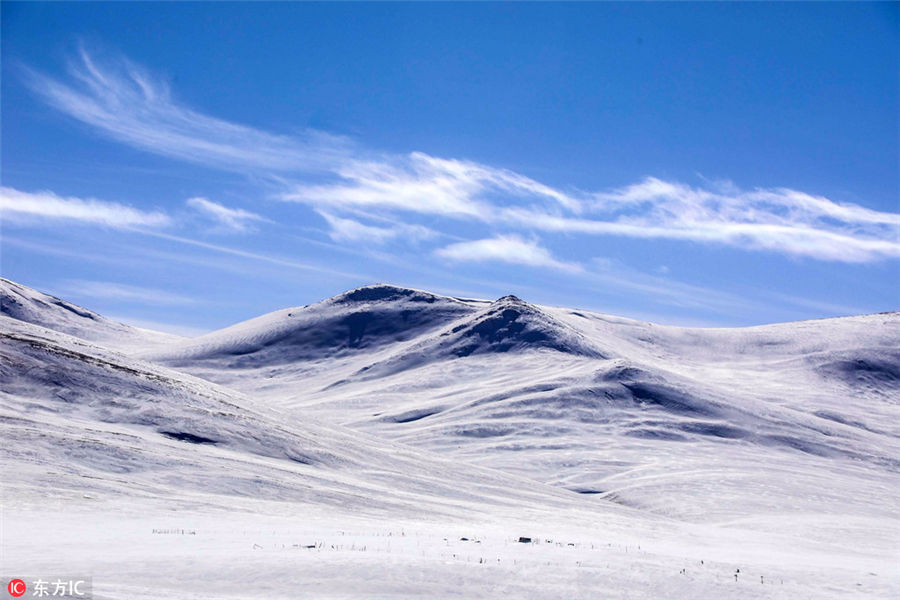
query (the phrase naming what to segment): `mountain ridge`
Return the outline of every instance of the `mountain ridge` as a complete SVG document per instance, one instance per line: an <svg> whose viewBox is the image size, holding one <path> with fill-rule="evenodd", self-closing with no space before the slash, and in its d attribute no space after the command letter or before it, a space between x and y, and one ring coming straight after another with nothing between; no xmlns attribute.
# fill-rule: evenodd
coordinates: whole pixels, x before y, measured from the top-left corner
<svg viewBox="0 0 900 600"><path fill-rule="evenodd" d="M4 278L0 278L0 315L48 328L119 349L129 349L136 348L149 349L177 342L184 339L180 336L131 326L110 319L88 309Z"/></svg>

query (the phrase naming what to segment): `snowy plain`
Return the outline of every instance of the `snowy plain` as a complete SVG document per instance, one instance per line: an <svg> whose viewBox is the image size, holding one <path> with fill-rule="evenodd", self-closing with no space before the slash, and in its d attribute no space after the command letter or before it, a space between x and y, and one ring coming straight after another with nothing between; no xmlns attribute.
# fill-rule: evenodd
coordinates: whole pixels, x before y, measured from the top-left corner
<svg viewBox="0 0 900 600"><path fill-rule="evenodd" d="M96 598L500 597L669 598L763 598L898 597L900 582L900 314L893 313L728 330L667 327L578 310L533 305L511 296L492 301L451 298L385 285L362 287L307 307L289 308L190 340L134 328L10 281L0 279L0 431L2 435L2 574L53 572L89 574Z"/></svg>

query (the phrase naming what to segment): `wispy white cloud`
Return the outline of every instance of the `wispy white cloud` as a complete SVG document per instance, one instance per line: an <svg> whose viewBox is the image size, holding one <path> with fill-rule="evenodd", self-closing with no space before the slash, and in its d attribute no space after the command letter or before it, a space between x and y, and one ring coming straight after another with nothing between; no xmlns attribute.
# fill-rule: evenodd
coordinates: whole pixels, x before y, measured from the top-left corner
<svg viewBox="0 0 900 600"><path fill-rule="evenodd" d="M857 205L835 202L827 198L785 188L742 190L732 184L705 189L648 177L643 181L611 192L596 194L591 207L593 213L601 217L590 220L558 219L540 220L546 228L591 233L608 233L635 237L679 239L723 243L746 249L763 249L826 260L857 262L900 257L900 214L877 211Z"/></svg>
<svg viewBox="0 0 900 600"><path fill-rule="evenodd" d="M268 221L263 217L255 213L241 209L230 208L202 197L195 197L187 200L185 204L212 219L222 228L226 230L242 232L251 230L253 223Z"/></svg>
<svg viewBox="0 0 900 600"><path fill-rule="evenodd" d="M169 225L171 221L170 217L161 211L145 212L126 205L89 198L61 197L49 191L33 192L25 192L8 187L0 187L0 212L4 220L17 221L56 220L77 221L117 228L128 228L137 226L154 227Z"/></svg>
<svg viewBox="0 0 900 600"><path fill-rule="evenodd" d="M252 172L260 169L293 172L323 169L325 165L334 164L335 156L346 154L347 139L312 131L303 136L276 135L208 116L180 105L175 101L166 81L121 56L99 58L81 46L76 59L69 63L70 83L65 83L32 70L27 70L27 81L36 92L55 108L93 127L108 136L144 150L192 162L243 172Z"/></svg>
<svg viewBox="0 0 900 600"><path fill-rule="evenodd" d="M510 203L523 202L536 203L549 209L562 208L579 213L581 204L575 197L508 170L494 168L468 161L435 158L419 151L407 155L393 156L382 156L376 161L359 161L351 158L334 169L339 181L323 184L297 184L280 196L283 200L301 202L319 206L377 208L458 218L472 218L490 222L498 217L498 208Z"/></svg>
<svg viewBox="0 0 900 600"><path fill-rule="evenodd" d="M68 280L63 283L64 291L75 296L104 299L152 305L188 305L197 303L197 299L165 290L112 282L80 280Z"/></svg>
<svg viewBox="0 0 900 600"><path fill-rule="evenodd" d="M124 205L92 199L87 200L69 197L63 198L51 192L28 193L5 187L0 187L0 218L4 224L13 221L29 222L36 220L67 220L108 226L139 234L208 250L213 252L294 269L320 273L362 281L366 278L358 273L351 273L261 252L255 252L167 233L157 228L172 222L168 215L160 212L148 213ZM73 248L59 248L45 243L37 244L5 235L3 239L4 244L13 244L33 251L70 257L80 255ZM83 257L100 262L122 263L117 257L86 254L81 253ZM179 257L179 260L192 260L192 257ZM124 262L133 263L134 257Z"/></svg>
<svg viewBox="0 0 900 600"><path fill-rule="evenodd" d="M551 252L533 240L526 240L516 235L505 235L492 238L455 243L434 251L436 255L449 260L460 262L500 262L540 267L547 267L572 272L579 272L583 268L579 265L557 260L552 256Z"/></svg>
<svg viewBox="0 0 900 600"><path fill-rule="evenodd" d="M666 239L728 245L745 250L764 250L828 261L863 262L900 257L900 214L872 210L858 205L837 203L827 198L785 188L744 191L734 188L728 194L650 178L622 189L583 196L582 201L561 192L555 197L541 184L527 185L532 180L516 181L506 176L498 177L466 162L448 161L414 153L404 170L385 163L360 169L355 165L341 171L345 182L311 186L297 185L281 198L321 206L374 208L481 221L488 224L519 227L524 230L653 239Z"/></svg>
<svg viewBox="0 0 900 600"><path fill-rule="evenodd" d="M329 235L335 242L359 242L380 244L397 239L414 243L423 240L437 236L436 232L424 226L401 223L395 224L389 227L382 227L365 224L353 219L340 217L323 210L317 210L318 214L324 218L330 227Z"/></svg>
<svg viewBox="0 0 900 600"><path fill-rule="evenodd" d="M328 220L334 239L377 241L397 237L387 229L348 219L347 213L362 209L389 215L427 215L437 219L466 220L523 232L562 232L570 234L680 240L838 262L864 262L900 258L900 216L787 188L742 190L727 182L706 182L702 188L651 177L620 189L597 192L553 187L512 171L471 161L441 158L418 152L397 155L380 153L325 134L279 135L211 117L179 104L165 82L123 58L101 61L82 49L71 65L68 83L31 71L30 84L51 105L107 135L144 150L209 166L267 177L281 186L280 199L306 204L340 221Z"/></svg>
<svg viewBox="0 0 900 600"><path fill-rule="evenodd" d="M352 273L330 268L320 265L297 261L292 259L260 252L255 252L241 249L165 233L160 231L140 230L142 234L178 243L208 250L215 252L289 268L299 270L319 273L362 281L366 279L362 274Z"/></svg>

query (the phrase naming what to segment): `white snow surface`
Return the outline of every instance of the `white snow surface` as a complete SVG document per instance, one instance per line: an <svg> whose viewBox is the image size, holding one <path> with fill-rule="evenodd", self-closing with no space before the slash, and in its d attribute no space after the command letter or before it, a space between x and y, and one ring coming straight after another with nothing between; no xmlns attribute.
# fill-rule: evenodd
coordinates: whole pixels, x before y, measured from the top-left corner
<svg viewBox="0 0 900 600"><path fill-rule="evenodd" d="M184 340L179 336L135 327L114 321L87 309L4 278L0 278L0 315L38 325L87 340L98 342L109 348L134 351L156 348Z"/></svg>
<svg viewBox="0 0 900 600"><path fill-rule="evenodd" d="M0 429L3 437L1 575L72 573L92 576L96 598L420 597L761 598L898 597L900 582L900 313L891 313L736 329L698 329L667 327L583 311L533 305L511 296L494 301L459 299L385 285L367 286L309 306L286 309L190 340L132 328L4 279L0 332Z"/></svg>

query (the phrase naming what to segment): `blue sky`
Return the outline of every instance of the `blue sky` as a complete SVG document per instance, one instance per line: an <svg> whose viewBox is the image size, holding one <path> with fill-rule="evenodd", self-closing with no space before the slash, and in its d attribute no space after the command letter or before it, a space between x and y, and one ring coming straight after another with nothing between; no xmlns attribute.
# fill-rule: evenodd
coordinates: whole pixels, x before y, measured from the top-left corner
<svg viewBox="0 0 900 600"><path fill-rule="evenodd" d="M744 325L900 309L900 105L900 7L895 3L365 4L261 3L2 3L2 275L129 322L189 333L221 327L277 308L306 304L360 285L383 281L455 295L491 298L513 293L536 303L564 305L673 324Z"/></svg>

